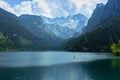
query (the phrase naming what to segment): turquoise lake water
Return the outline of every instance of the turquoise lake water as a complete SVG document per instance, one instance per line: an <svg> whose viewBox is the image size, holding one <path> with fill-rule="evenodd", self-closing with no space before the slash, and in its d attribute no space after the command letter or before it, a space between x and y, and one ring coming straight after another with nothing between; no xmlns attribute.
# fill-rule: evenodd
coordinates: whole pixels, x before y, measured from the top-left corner
<svg viewBox="0 0 120 80"><path fill-rule="evenodd" d="M107 54L97 53L85 53L79 52L81 53L67 52L0 52L0 80L120 80L120 57L114 57Z"/></svg>

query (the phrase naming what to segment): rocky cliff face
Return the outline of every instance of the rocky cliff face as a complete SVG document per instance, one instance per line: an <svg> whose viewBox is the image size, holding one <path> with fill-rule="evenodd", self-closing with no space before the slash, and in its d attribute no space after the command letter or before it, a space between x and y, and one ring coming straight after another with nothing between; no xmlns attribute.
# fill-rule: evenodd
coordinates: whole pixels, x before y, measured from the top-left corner
<svg viewBox="0 0 120 80"><path fill-rule="evenodd" d="M120 15L120 0L108 0L108 3L105 5L104 5L101 3L96 6L96 8L93 13L91 17L88 22L87 26L84 28L83 33L85 33L92 30L94 28L96 28L96 26L102 23L110 17L113 16Z"/></svg>
<svg viewBox="0 0 120 80"><path fill-rule="evenodd" d="M58 37L48 28L46 24L40 16L28 15L21 15L19 18L21 23L24 27L25 28L34 35L45 40L51 45L54 45L52 44L57 45L61 43L59 42L63 41Z"/></svg>
<svg viewBox="0 0 120 80"><path fill-rule="evenodd" d="M63 39L66 39L74 37L75 32L76 33L80 33L79 34L82 32L82 28L85 26L88 19L83 15L81 14L78 14L74 15L65 17L61 17L53 18L42 17L43 19L46 23L48 28L52 31L53 31L53 33L57 36L58 36Z"/></svg>

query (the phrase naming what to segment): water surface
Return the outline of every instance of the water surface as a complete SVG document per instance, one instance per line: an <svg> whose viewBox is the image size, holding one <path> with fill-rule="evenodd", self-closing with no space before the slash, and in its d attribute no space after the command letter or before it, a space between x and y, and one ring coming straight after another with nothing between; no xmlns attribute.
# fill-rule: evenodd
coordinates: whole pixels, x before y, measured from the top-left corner
<svg viewBox="0 0 120 80"><path fill-rule="evenodd" d="M1 52L0 55L0 80L120 80L120 58L118 57L113 57L109 55L105 54L91 53L79 53L61 52Z"/></svg>

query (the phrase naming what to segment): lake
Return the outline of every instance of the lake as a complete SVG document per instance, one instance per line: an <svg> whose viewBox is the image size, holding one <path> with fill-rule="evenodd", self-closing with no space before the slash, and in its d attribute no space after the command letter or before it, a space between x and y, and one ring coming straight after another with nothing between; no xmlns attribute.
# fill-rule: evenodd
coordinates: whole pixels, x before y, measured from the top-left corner
<svg viewBox="0 0 120 80"><path fill-rule="evenodd" d="M97 53L87 53L79 52L81 53L67 52L0 52L0 80L120 80L120 57L114 57L107 54Z"/></svg>

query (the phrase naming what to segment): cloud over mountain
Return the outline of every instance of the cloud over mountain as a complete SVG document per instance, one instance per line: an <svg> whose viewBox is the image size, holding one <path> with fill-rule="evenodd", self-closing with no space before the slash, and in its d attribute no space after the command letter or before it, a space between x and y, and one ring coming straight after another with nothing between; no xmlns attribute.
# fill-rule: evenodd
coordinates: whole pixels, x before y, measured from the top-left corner
<svg viewBox="0 0 120 80"><path fill-rule="evenodd" d="M23 0L19 3L18 4L16 3L13 7L12 3L8 2L6 1L8 0L0 0L0 7L4 9L17 15L18 16L22 14L28 14L41 15L49 17L56 17L65 16L72 15L77 13L81 13L88 17L90 17L97 3L101 3L101 2L105 4L108 1L106 0Z"/></svg>

